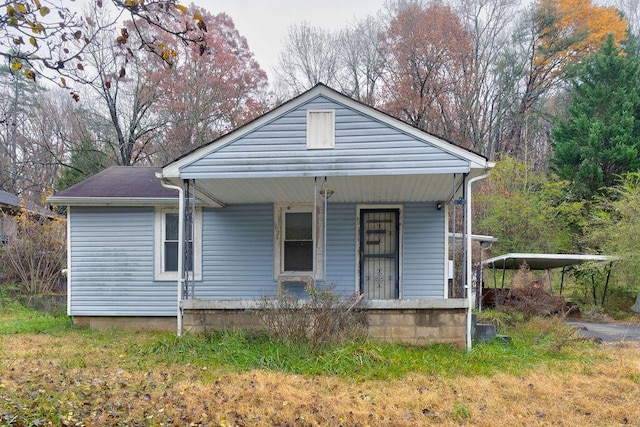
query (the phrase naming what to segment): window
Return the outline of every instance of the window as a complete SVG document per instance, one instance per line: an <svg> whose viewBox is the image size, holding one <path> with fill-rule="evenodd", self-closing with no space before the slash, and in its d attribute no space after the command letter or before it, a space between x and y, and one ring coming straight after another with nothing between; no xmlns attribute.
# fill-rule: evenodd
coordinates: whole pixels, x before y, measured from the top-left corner
<svg viewBox="0 0 640 427"><path fill-rule="evenodd" d="M159 209L156 212L155 226L156 230L156 241L155 280L177 280L178 276L178 256L179 214L177 210ZM201 245L202 213L200 209L196 210L195 227L195 242L191 229L187 230L186 240L189 248L185 248L188 254L186 261L186 269L194 274L195 280L201 280Z"/></svg>
<svg viewBox="0 0 640 427"><path fill-rule="evenodd" d="M335 110L307 110L307 149L330 149L335 147Z"/></svg>
<svg viewBox="0 0 640 427"><path fill-rule="evenodd" d="M275 228L274 235L274 279L280 282L296 278L303 280L312 278L318 280L323 278L323 246L322 231L323 211L321 206L317 207L316 215L313 214L313 204L305 203L284 204L276 203L274 207Z"/></svg>
<svg viewBox="0 0 640 427"><path fill-rule="evenodd" d="M308 272L313 271L313 241L312 212L286 212L284 219L285 224L284 253L284 272L299 271L303 271Z"/></svg>

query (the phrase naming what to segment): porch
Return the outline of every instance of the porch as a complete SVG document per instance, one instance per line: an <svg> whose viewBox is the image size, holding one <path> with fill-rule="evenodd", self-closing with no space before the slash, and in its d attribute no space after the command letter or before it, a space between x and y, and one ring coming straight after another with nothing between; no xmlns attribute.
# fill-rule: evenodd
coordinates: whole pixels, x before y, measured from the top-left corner
<svg viewBox="0 0 640 427"><path fill-rule="evenodd" d="M426 345L438 343L452 344L460 348L465 347L467 299L433 299L431 300L363 300L355 307L364 315L363 319L370 338L386 342L397 342L415 345ZM182 300L183 318L183 326L186 333L202 333L219 330L254 330L262 327L258 310L262 309L260 302L255 300L212 301L196 300Z"/></svg>

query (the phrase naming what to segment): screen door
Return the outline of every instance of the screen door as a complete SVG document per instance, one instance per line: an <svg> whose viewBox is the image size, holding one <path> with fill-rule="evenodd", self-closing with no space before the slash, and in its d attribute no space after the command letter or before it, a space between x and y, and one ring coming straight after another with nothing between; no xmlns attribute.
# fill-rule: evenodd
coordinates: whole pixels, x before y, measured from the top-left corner
<svg viewBox="0 0 640 427"><path fill-rule="evenodd" d="M399 210L394 209L390 210L361 210L360 225L360 290L365 299L394 299L399 298Z"/></svg>

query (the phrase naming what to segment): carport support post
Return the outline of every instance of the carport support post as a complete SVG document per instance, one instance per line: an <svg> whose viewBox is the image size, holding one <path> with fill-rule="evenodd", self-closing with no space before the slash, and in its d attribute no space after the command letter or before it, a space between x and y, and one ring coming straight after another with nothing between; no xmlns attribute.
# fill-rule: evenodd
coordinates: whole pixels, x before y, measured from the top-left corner
<svg viewBox="0 0 640 427"><path fill-rule="evenodd" d="M608 269L604 288L601 303L603 307L605 303L606 294L607 294L610 277L611 273L612 267L613 262L610 262L609 265Z"/></svg>
<svg viewBox="0 0 640 427"><path fill-rule="evenodd" d="M467 350L472 350L472 310L473 308L471 287L472 279L472 252L472 223L471 219L472 209L472 185L476 182L485 178L489 175L487 170L481 175L468 180L465 201L466 199L466 213L465 217L466 223L466 275L466 281L465 285L467 290L467 316L466 345Z"/></svg>

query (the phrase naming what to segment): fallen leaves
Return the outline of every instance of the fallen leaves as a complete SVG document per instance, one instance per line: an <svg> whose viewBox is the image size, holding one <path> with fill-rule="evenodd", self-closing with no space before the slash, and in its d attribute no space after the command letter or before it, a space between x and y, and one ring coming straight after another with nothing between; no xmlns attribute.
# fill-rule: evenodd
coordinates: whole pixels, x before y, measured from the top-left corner
<svg viewBox="0 0 640 427"><path fill-rule="evenodd" d="M476 425L495 425L497 419L503 424L543 425L561 421L563 425L640 424L640 366L638 348L613 349L609 359L600 361L593 369L563 369L560 373L544 369L517 376L504 373L489 377L476 376L453 378L425 375L414 375L397 380L379 381L355 381L329 376L304 376L257 370L242 372L223 371L219 367L185 363L160 364L137 352L135 348L155 339L146 334L108 336L70 333L60 336L18 334L0 336L0 425L219 425L238 426L261 425L389 425L405 426L425 424L456 425L466 422Z"/></svg>

